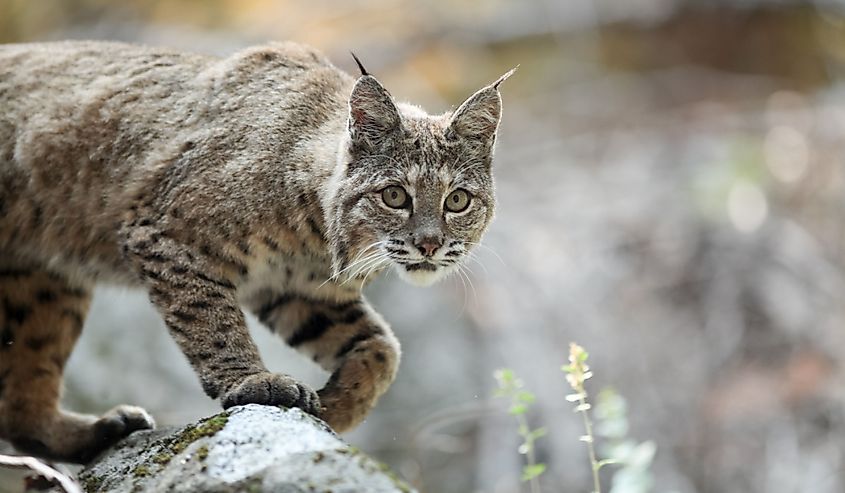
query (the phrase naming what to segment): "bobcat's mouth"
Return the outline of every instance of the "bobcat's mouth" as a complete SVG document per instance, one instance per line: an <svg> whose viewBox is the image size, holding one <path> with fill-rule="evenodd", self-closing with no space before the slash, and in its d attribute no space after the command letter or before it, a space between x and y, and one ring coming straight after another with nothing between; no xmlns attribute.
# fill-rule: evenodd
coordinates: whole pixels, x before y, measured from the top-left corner
<svg viewBox="0 0 845 493"><path fill-rule="evenodd" d="M422 262L411 264L406 265L405 268L408 272L422 271L435 272L438 268L438 266L429 262Z"/></svg>
<svg viewBox="0 0 845 493"><path fill-rule="evenodd" d="M395 266L398 273L401 278L410 283L417 286L429 286L444 277L448 269L446 267L427 261L421 261L412 263L399 263Z"/></svg>

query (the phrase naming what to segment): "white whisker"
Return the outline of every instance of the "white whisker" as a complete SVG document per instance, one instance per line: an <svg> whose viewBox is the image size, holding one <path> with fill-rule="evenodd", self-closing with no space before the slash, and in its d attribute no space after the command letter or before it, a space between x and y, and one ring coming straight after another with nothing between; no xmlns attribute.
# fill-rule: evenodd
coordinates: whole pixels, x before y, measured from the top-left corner
<svg viewBox="0 0 845 493"><path fill-rule="evenodd" d="M463 275L459 268L456 268L455 271L458 275L458 279L460 280L463 287L463 302L461 310L459 314L459 317L463 315L467 307L468 300L468 296L467 285Z"/></svg>
<svg viewBox="0 0 845 493"><path fill-rule="evenodd" d="M342 284L344 284L349 281L358 277L363 273L368 271L372 266L377 265L383 262L387 257L381 252L377 252L377 254L371 256L365 261L360 263L352 275L351 273L348 277Z"/></svg>
<svg viewBox="0 0 845 493"><path fill-rule="evenodd" d="M378 270L385 264L390 261L386 257L382 257L377 263L373 265L364 277L361 283L361 289L363 289L366 283L368 277L374 272Z"/></svg>
<svg viewBox="0 0 845 493"><path fill-rule="evenodd" d="M342 274L354 268L364 262L376 256L381 254L377 247L382 246L387 242L381 239L381 241L377 241L360 250L359 252L348 265L336 273L332 275L321 284L318 289L322 287L329 282L336 281L340 278ZM372 248L376 248L376 251L369 252Z"/></svg>
<svg viewBox="0 0 845 493"><path fill-rule="evenodd" d="M489 272L486 267L480 260L475 252L469 251L467 251L467 258L474 262L481 267L484 271L486 276L489 276Z"/></svg>
<svg viewBox="0 0 845 493"><path fill-rule="evenodd" d="M349 271L353 271L358 268L361 264L365 263L375 257L379 255L379 252L375 251L377 252L372 252L362 258L357 260L346 267L333 276L328 280L326 282L333 280L339 280L344 273L348 273Z"/></svg>
<svg viewBox="0 0 845 493"><path fill-rule="evenodd" d="M476 246L484 249L494 255L499 261L502 265L507 267L507 265L499 254L494 250L490 247L482 243L478 242L473 242L465 241L464 244L469 245Z"/></svg>
<svg viewBox="0 0 845 493"><path fill-rule="evenodd" d="M468 267L469 266L463 265L458 265L458 271L463 275L464 275L468 283L473 294L474 299L477 304L478 302L478 295L471 278L469 274L471 272Z"/></svg>

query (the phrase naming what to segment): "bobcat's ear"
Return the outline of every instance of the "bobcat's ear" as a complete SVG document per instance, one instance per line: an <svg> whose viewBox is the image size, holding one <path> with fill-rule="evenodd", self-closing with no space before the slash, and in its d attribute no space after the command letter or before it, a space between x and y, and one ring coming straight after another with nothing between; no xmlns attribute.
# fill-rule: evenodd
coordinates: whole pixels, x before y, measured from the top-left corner
<svg viewBox="0 0 845 493"><path fill-rule="evenodd" d="M362 145L372 150L376 150L384 139L400 128L400 119L399 112L391 96L385 88L371 75L364 73L356 82L349 100L349 111L348 128L353 145Z"/></svg>
<svg viewBox="0 0 845 493"><path fill-rule="evenodd" d="M481 89L467 99L453 114L446 134L449 139L458 136L491 144L495 137L501 116L502 102L498 86L515 72L516 67L502 76L493 83Z"/></svg>

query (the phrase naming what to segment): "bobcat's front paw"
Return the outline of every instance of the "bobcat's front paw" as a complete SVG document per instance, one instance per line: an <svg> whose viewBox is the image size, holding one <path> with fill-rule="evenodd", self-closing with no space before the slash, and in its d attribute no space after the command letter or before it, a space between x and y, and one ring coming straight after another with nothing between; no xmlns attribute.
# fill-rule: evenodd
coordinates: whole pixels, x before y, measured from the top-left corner
<svg viewBox="0 0 845 493"><path fill-rule="evenodd" d="M360 422L369 410L369 406L364 406L366 409L361 409L360 402L347 392L338 391L337 389L323 389L318 392L323 407L322 408L319 417L323 420L337 433L343 433L351 429Z"/></svg>
<svg viewBox="0 0 845 493"><path fill-rule="evenodd" d="M225 409L233 406L253 403L267 405L278 405L288 407L297 407L308 413L316 416L321 408L319 398L314 390L308 386L298 382L290 376L275 374L266 372L248 376L222 397L222 405Z"/></svg>
<svg viewBox="0 0 845 493"><path fill-rule="evenodd" d="M115 443L122 438L138 430L152 429L156 426L153 418L143 409L139 407L127 405L119 405L107 412L103 415L93 424L92 428L95 442L102 445L109 445Z"/></svg>

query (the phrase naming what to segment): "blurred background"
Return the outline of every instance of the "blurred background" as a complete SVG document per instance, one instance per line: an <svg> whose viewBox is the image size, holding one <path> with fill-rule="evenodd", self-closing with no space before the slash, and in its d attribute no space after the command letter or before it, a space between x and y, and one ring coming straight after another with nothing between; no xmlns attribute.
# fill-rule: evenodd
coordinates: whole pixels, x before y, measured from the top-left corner
<svg viewBox="0 0 845 493"><path fill-rule="evenodd" d="M413 101L433 112L443 112L518 63L520 71L503 85L504 113L495 161L499 212L472 267L471 287L456 278L429 289L414 288L389 275L368 288L370 299L394 326L405 354L397 381L368 420L345 440L383 461L423 493L527 492L520 480L519 436L505 400L493 398L495 368L511 367L537 397L527 416L532 426L545 426L549 434L536 442L538 459L549 466L540 480L544 491L587 492L592 487L580 420L564 397L570 392L560 369L572 340L587 348L594 373L589 392L611 387L627 401L627 435L637 442L652 441L657 450L640 489L617 482L615 492L845 492L845 78L845 2L772 0L443 0L422 2L375 0L214 0L210 1L0 0L0 42L24 42L73 38L133 41L223 56L265 40L297 40L322 48L340 67L354 73L353 49L398 99ZM162 424L181 424L216 411L143 294L106 287L98 291L83 337L69 364L65 402L73 410L99 412L124 402L146 406ZM250 320L268 366L320 386L327 376ZM0 471L0 491L20 492L20 481ZM613 466L602 471L606 487L612 484Z"/></svg>

